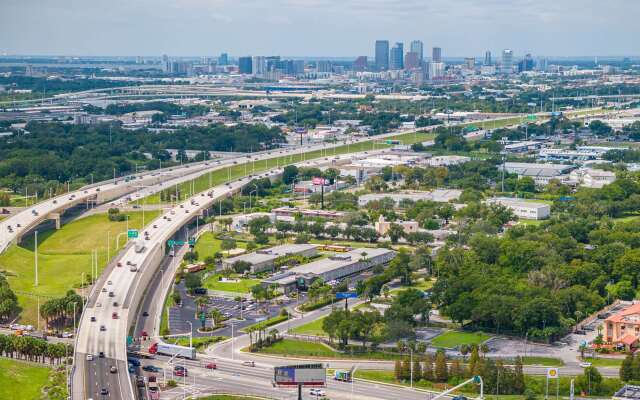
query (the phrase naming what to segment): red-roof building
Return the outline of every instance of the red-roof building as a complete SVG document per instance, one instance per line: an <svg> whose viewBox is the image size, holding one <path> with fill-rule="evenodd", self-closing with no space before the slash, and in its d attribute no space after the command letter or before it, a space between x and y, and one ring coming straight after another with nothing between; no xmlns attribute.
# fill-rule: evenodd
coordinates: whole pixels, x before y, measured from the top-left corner
<svg viewBox="0 0 640 400"><path fill-rule="evenodd" d="M640 337L640 303L636 303L628 307L622 311L605 319L603 337L603 338L607 343L617 344L621 344L629 349L636 346Z"/></svg>

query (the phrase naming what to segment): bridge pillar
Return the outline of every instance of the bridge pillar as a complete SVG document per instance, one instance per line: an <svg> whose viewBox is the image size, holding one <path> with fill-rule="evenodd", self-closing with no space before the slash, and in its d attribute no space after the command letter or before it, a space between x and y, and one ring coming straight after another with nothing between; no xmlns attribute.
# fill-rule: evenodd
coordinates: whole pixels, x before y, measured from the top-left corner
<svg viewBox="0 0 640 400"><path fill-rule="evenodd" d="M59 230L61 227L61 220L60 213L50 213L47 218L55 221L55 226L56 230Z"/></svg>

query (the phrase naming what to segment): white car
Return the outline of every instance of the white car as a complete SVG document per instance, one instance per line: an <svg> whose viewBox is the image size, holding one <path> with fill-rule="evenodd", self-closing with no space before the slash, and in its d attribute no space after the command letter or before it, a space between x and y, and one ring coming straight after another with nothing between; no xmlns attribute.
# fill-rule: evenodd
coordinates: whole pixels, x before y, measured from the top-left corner
<svg viewBox="0 0 640 400"><path fill-rule="evenodd" d="M583 368L591 367L592 365L592 363L590 362L582 362L578 365Z"/></svg>
<svg viewBox="0 0 640 400"><path fill-rule="evenodd" d="M310 392L310 395L318 397L325 397L326 395L326 394L323 390L315 388L311 388L309 394Z"/></svg>
<svg viewBox="0 0 640 400"><path fill-rule="evenodd" d="M86 360L89 361L93 361L93 355L91 354L87 354L86 356Z"/></svg>

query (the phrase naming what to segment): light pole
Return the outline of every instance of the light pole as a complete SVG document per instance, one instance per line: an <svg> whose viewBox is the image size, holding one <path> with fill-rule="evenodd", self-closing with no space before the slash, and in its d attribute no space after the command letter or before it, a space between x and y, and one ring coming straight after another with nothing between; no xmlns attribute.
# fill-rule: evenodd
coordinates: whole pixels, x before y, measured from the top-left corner
<svg viewBox="0 0 640 400"><path fill-rule="evenodd" d="M190 345L189 347L193 348L192 340L193 338L193 326L191 321L186 321L190 326Z"/></svg>
<svg viewBox="0 0 640 400"><path fill-rule="evenodd" d="M232 360L235 360L235 352L234 335L234 330L235 324L233 323L231 324L232 336Z"/></svg>
<svg viewBox="0 0 640 400"><path fill-rule="evenodd" d="M35 234L35 260L35 287L37 287L39 283L38 280L38 232L36 229Z"/></svg>

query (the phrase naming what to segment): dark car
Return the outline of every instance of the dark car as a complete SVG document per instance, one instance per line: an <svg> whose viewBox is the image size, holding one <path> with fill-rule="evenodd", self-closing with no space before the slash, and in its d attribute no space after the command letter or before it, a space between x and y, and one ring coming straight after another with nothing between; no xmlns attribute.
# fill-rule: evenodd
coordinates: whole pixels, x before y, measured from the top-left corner
<svg viewBox="0 0 640 400"><path fill-rule="evenodd" d="M160 370L161 369L152 365L146 365L142 367L143 371L150 372L159 372Z"/></svg>
<svg viewBox="0 0 640 400"><path fill-rule="evenodd" d="M107 388L102 388L100 392L100 394L105 396L109 394L109 392Z"/></svg>
<svg viewBox="0 0 640 400"><path fill-rule="evenodd" d="M143 317L148 317L149 315L150 314L146 311L145 310L142 314Z"/></svg>

